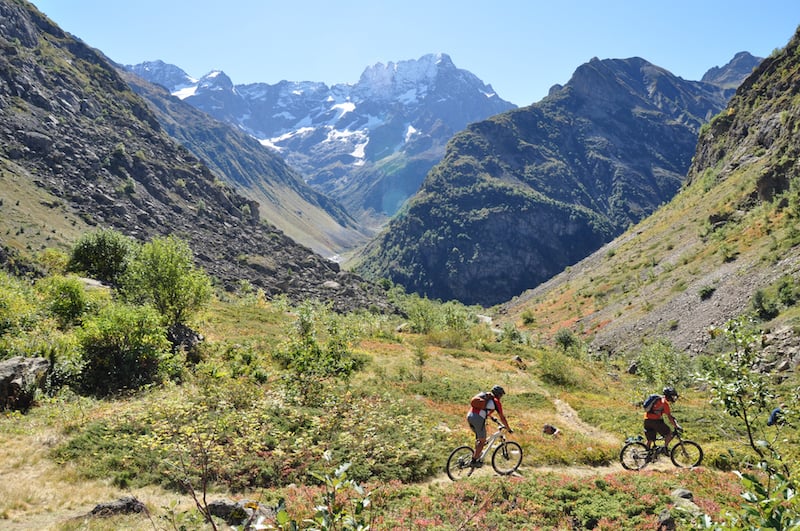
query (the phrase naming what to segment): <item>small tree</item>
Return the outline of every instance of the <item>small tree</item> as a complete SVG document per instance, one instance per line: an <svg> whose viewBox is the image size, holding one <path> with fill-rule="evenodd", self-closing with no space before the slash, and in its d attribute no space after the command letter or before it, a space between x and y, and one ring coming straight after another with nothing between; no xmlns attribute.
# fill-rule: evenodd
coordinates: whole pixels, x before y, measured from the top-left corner
<svg viewBox="0 0 800 531"><path fill-rule="evenodd" d="M689 355L675 348L668 340L661 338L643 346L637 359L637 375L641 376L646 384L651 384L658 388L668 385L687 385L691 383L694 377L692 370L693 362Z"/></svg>
<svg viewBox="0 0 800 531"><path fill-rule="evenodd" d="M299 396L301 403L308 404L314 399L321 399L324 386L326 382L337 379L348 380L353 373L363 365L363 361L353 356L349 348L350 339L349 334L342 329L337 319L330 319L327 325L328 342L324 345L317 340L315 326L317 315L312 304L306 303L298 307L298 317L294 331L284 345L272 356L287 370L285 381L287 389Z"/></svg>
<svg viewBox="0 0 800 531"><path fill-rule="evenodd" d="M559 345L565 353L570 349L575 347L579 344L579 340L572 331L566 328L561 328L555 335L554 339L557 345Z"/></svg>
<svg viewBox="0 0 800 531"><path fill-rule="evenodd" d="M770 384L769 377L759 370L760 333L750 318L742 317L728 322L723 330L729 346L728 352L716 357L716 363L705 378L710 385L713 396L712 402L720 404L731 417L738 419L746 432L748 445L758 459L752 469L762 470L762 475L749 472L737 472L745 490L743 507L736 513L727 515L726 520L719 523L713 522L706 514L701 517L700 528L721 530L758 529L800 529L800 500L797 482L790 478L791 469L783 460L780 449L761 437L757 419L763 419L774 405L775 396Z"/></svg>
<svg viewBox="0 0 800 531"><path fill-rule="evenodd" d="M135 252L137 244L134 240L116 231L109 229L98 231L84 235L73 246L67 265L67 271L84 273L92 278L111 284L116 285L127 268L129 259Z"/></svg>
<svg viewBox="0 0 800 531"><path fill-rule="evenodd" d="M158 380L163 371L169 348L166 332L160 321L158 314L149 306L138 307L121 304L112 304L103 309L94 317L85 321L78 335L79 343L83 353L85 364L82 377L83 388L88 392L103 396L127 389L136 389Z"/></svg>
<svg viewBox="0 0 800 531"><path fill-rule="evenodd" d="M728 342L728 351L713 358L711 369L704 379L709 383L713 396L712 401L722 406L728 415L740 421L745 430L749 446L758 457L759 462L765 460L768 456L763 443L757 436L756 419L765 417L774 405L775 396L771 388L768 376L758 369L760 337L759 331L751 320L744 316L727 322L723 332Z"/></svg>
<svg viewBox="0 0 800 531"><path fill-rule="evenodd" d="M151 303L161 315L167 327L171 329L184 324L192 314L204 306L211 299L211 282L206 273L194 265L192 252L187 243L173 236L162 238L155 238L150 242L143 245L131 262L123 279L123 294L126 300L139 303Z"/></svg>
<svg viewBox="0 0 800 531"><path fill-rule="evenodd" d="M56 317L61 327L65 328L78 320L88 308L89 302L82 283L76 278L53 276L45 279L38 284L43 290L45 297L46 305L50 313Z"/></svg>

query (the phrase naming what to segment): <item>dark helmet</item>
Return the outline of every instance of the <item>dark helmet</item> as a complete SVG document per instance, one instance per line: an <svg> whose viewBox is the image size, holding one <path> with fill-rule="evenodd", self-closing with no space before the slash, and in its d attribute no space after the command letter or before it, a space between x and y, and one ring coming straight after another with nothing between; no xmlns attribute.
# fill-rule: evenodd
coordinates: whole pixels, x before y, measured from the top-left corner
<svg viewBox="0 0 800 531"><path fill-rule="evenodd" d="M505 395L505 391L501 386L497 385L495 385L491 390L492 395L493 395L498 398L500 398Z"/></svg>
<svg viewBox="0 0 800 531"><path fill-rule="evenodd" d="M675 401L679 396L678 392L676 391L674 387L668 386L670 387L665 387L663 390L663 395L670 401Z"/></svg>

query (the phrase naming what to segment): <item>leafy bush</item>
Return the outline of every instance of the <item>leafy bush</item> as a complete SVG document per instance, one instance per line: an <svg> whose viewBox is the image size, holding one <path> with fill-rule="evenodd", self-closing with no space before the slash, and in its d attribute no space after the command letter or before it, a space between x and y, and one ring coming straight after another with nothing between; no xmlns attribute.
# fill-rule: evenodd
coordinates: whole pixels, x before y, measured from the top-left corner
<svg viewBox="0 0 800 531"><path fill-rule="evenodd" d="M79 343L84 355L85 366L82 377L83 389L91 393L103 396L127 389L133 390L157 381L165 368L169 345L165 330L160 321L158 314L148 306L134 307L122 304L112 304L102 309L99 314L85 321L78 334Z"/></svg>
<svg viewBox="0 0 800 531"><path fill-rule="evenodd" d="M561 347L564 352L575 347L579 344L579 340L571 330L566 328L561 328L555 335L554 339L557 345Z"/></svg>
<svg viewBox="0 0 800 531"><path fill-rule="evenodd" d="M137 244L134 240L116 231L108 229L83 235L73 246L67 266L67 271L84 273L93 278L109 284L116 285L127 269L129 259L135 251Z"/></svg>
<svg viewBox="0 0 800 531"><path fill-rule="evenodd" d="M701 300L706 300L710 298L715 293L716 287L712 285L705 285L699 289L698 293Z"/></svg>
<svg viewBox="0 0 800 531"><path fill-rule="evenodd" d="M30 327L40 318L35 296L29 286L7 273L0 271L0 338L6 335L17 334ZM0 355L0 360L5 356Z"/></svg>
<svg viewBox="0 0 800 531"><path fill-rule="evenodd" d="M89 306L89 301L82 283L74 277L53 276L40 281L39 286L43 291L46 299L46 306L50 313L55 316L62 328L66 327L78 321Z"/></svg>
<svg viewBox="0 0 800 531"><path fill-rule="evenodd" d="M675 348L668 340L661 338L644 346L640 352L637 361L637 374L648 384L653 384L657 389L667 385L682 386L687 386L693 383L694 365L691 356Z"/></svg>
<svg viewBox="0 0 800 531"><path fill-rule="evenodd" d="M758 316L760 318L764 320L771 320L779 314L779 310L776 302L769 297L763 290L757 290L754 295L752 301L752 305L753 309Z"/></svg>
<svg viewBox="0 0 800 531"><path fill-rule="evenodd" d="M347 381L353 373L364 365L365 360L354 356L350 348L351 336L348 330L342 327L337 318L328 315L327 324L327 342L323 345L317 340L316 323L319 311L313 304L305 303L298 308L295 329L283 346L272 357L287 371L284 380L286 389L300 399L301 403L306 404L322 399L325 382L340 379Z"/></svg>
<svg viewBox="0 0 800 531"><path fill-rule="evenodd" d="M572 367L574 362L562 353L545 350L542 354L539 363L539 367L541 374L541 379L554 385L568 387L572 387L578 384L579 380Z"/></svg>
<svg viewBox="0 0 800 531"><path fill-rule="evenodd" d="M130 302L152 304L161 315L167 327L171 328L185 323L192 314L204 306L211 299L211 283L204 271L195 267L193 261L193 255L187 243L173 236L162 238L155 238L142 246L130 263L122 280L122 291L125 298Z"/></svg>

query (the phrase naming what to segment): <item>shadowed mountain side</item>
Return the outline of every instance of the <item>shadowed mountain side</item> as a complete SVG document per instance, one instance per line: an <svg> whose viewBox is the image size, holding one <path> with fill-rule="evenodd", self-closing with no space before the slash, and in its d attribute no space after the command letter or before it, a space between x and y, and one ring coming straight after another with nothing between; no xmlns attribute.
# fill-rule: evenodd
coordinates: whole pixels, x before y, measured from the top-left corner
<svg viewBox="0 0 800 531"><path fill-rule="evenodd" d="M800 35L796 35L783 50L764 60L742 84L725 110L702 129L684 189L663 208L591 256L503 307L511 318L522 319L548 337L565 327L585 334L595 349L613 353L631 351L663 338L682 351L702 352L717 335L715 331L731 319L747 313L765 321L763 328L796 337L790 330L797 328L796 294L800 288L800 144L797 131L800 127L800 111L796 104L800 91ZM778 347L777 355L800 363L796 339Z"/></svg>
<svg viewBox="0 0 800 531"><path fill-rule="evenodd" d="M729 93L714 85L683 80L640 58L606 60L594 59L578 68L567 86L554 88L546 99L529 107L510 111L471 125L449 142L444 160L429 173L419 193L355 262L357 271L371 278L386 277L408 289L435 298L490 305L503 302L555 275L624 231L628 226L648 216L678 191L691 160L700 126L723 108Z"/></svg>

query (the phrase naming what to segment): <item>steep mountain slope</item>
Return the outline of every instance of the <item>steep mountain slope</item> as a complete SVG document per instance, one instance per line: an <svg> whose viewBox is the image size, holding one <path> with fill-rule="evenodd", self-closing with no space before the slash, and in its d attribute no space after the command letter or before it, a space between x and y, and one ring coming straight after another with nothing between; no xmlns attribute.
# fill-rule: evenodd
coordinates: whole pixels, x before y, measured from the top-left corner
<svg viewBox="0 0 800 531"><path fill-rule="evenodd" d="M408 289L432 297L488 305L503 302L542 282L586 256L653 211L677 192L690 163L700 126L723 108L730 93L714 85L683 80L640 58L620 60L593 60L579 67L565 87L555 86L547 98L529 107L508 112L471 125L452 139L442 162L429 173L419 193L380 237L373 241L360 259L357 270L368 277L387 277Z"/></svg>
<svg viewBox="0 0 800 531"><path fill-rule="evenodd" d="M120 70L120 74L137 93L151 103L151 108L165 131L209 165L212 171L249 198L259 202L261 218L274 225L296 241L326 256L335 255L340 249L353 247L366 240L367 235L361 232L356 221L335 201L314 190L272 150L261 145L253 138L232 125L217 120L174 97L162 86L150 83L125 70Z"/></svg>
<svg viewBox="0 0 800 531"><path fill-rule="evenodd" d="M2 219L14 218L19 227L15 232L7 229L4 243L12 248L34 250L30 243L45 240L48 246L67 245L83 226L112 227L140 239L172 233L188 240L199 262L223 286L233 290L244 279L264 289L268 296L283 293L296 300L314 297L332 302L338 309L372 306L388 308L382 296L356 275L340 272L338 266L290 240L286 235L260 221L258 203L241 196L227 186L200 161L166 135L146 103L132 91L104 56L65 33L29 4L18 0L0 0L0 177L3 183Z"/></svg>
<svg viewBox="0 0 800 531"><path fill-rule="evenodd" d="M158 61L127 67L139 76L165 86L185 101L219 119L234 124L280 152L290 165L298 169L312 186L343 203L353 215L366 224L376 226L395 213L405 200L417 190L426 173L442 157L447 139L470 123L513 108L473 74L457 68L446 54L430 54L414 60L377 64L366 69L356 84L340 84L329 87L322 83L284 81L274 85L262 83L235 85L223 72L213 72L195 81L174 66Z"/></svg>
<svg viewBox="0 0 800 531"><path fill-rule="evenodd" d="M663 337L682 350L700 352L714 336L713 330L730 319L755 309L763 319L779 318L766 326L780 328L779 323L799 324L796 308L800 286L800 111L800 34L796 34L783 50L764 60L739 88L726 109L703 128L685 187L670 203L585 260L504 306L510 317L524 320L546 335L565 327L586 333L595 348L613 353L638 348L644 343ZM798 353L796 346L782 353L789 357Z"/></svg>

